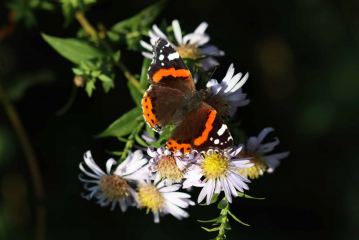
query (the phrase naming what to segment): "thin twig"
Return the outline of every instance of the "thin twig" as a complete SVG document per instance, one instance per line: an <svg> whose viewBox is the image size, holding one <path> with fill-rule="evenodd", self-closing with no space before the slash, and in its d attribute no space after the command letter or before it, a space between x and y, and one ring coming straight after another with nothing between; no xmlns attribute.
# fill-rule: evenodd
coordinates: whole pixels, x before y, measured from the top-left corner
<svg viewBox="0 0 359 240"><path fill-rule="evenodd" d="M36 204L36 240L45 240L45 207L43 203L44 197L44 192L40 173L36 158L28 137L17 113L15 109L7 95L2 85L0 83L0 98L1 102L5 109L9 119L19 139L28 163L35 192Z"/></svg>

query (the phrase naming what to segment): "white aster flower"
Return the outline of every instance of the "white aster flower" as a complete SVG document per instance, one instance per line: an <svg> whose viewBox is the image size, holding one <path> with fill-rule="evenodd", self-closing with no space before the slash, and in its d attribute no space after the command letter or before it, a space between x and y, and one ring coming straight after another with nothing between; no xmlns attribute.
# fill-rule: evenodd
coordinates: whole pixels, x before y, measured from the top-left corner
<svg viewBox="0 0 359 240"><path fill-rule="evenodd" d="M249 76L248 72L244 75L240 72L234 75L235 70L232 63L228 70L226 75L220 84L216 79L211 79L207 84L207 88L209 88L209 93L207 98L205 101L211 106L217 110L221 116L227 117L228 115L231 117L234 115L238 107L248 105L250 100L246 99L246 94L242 93L242 88Z"/></svg>
<svg viewBox="0 0 359 240"><path fill-rule="evenodd" d="M131 186L131 184L143 178L143 174L148 174L147 168L141 168L149 161L143 158L143 153L139 150L132 153L134 154L129 153L128 157L117 167L113 173L111 173L112 166L116 164L116 161L112 158L107 161L106 166L106 174L94 161L90 151L87 151L84 155L84 162L80 163L79 167L81 171L87 175L92 180L84 179L80 173L79 178L82 182L85 182L84 188L90 193L86 195L81 195L85 198L89 200L95 197L101 206L107 206L111 205L111 210L113 210L118 203L122 211L126 211L127 207L136 204L133 200L136 195L135 191ZM92 173L85 169L84 164L94 172Z"/></svg>
<svg viewBox="0 0 359 240"><path fill-rule="evenodd" d="M251 182L236 172L238 169L247 168L253 166L248 159L233 159L241 151L241 147L229 153L224 153L226 154L211 150L204 154L197 163L199 165L193 165L186 175L186 179L183 184L183 188L187 188L192 186L203 187L198 198L198 204L207 196L206 203L209 204L214 193L218 194L223 190L228 201L232 203L232 195L237 198L238 194L237 191L243 192L243 189L249 189L245 182ZM205 180L201 180L204 176Z"/></svg>
<svg viewBox="0 0 359 240"><path fill-rule="evenodd" d="M223 56L224 52L220 50L214 45L206 45L210 39L209 35L205 33L205 31L209 25L205 22L202 22L196 29L193 33L186 34L185 36L182 36L182 32L178 20L173 20L172 24L175 37L177 44L172 43L169 39L157 26L158 25L153 25L153 29L149 30L150 44L143 41L140 42L143 47L151 52L142 52L143 56L152 59L152 45L154 45L158 38L162 38L167 40L175 49L180 55L183 58L197 59L205 56L209 56L201 61L201 65L206 71L219 63L214 58L210 56Z"/></svg>
<svg viewBox="0 0 359 240"><path fill-rule="evenodd" d="M170 185L174 183L180 183L182 180L184 175L188 168L191 163L196 161L200 155L195 152L183 155L181 151L174 153L167 149L161 147L156 150L153 146L148 146L147 153L151 158L149 162L149 170L154 173L153 178L159 177L162 180L166 180L164 185Z"/></svg>
<svg viewBox="0 0 359 240"><path fill-rule="evenodd" d="M276 167L280 164L280 160L287 157L291 153L288 151L284 152L270 155L264 155L274 150L275 146L279 145L279 139L275 137L275 141L268 143L262 144L262 142L269 132L275 131L270 127L264 129L259 133L258 137L250 137L247 142L246 151L241 152L237 157L251 157L250 162L256 164L249 168L239 170L238 173L245 177L253 178L257 178L261 175L266 171L272 173ZM237 147L243 147L243 144L242 144Z"/></svg>
<svg viewBox="0 0 359 240"><path fill-rule="evenodd" d="M154 215L154 222L159 224L160 220L159 217L167 214L171 214L175 217L180 220L189 216L189 214L181 208L188 208L189 205L195 205L195 203L190 200L190 195L186 193L176 191L183 185L179 184L175 184L170 186L165 186L164 181L160 182L160 178L158 177L152 182L149 177L141 181L138 186L137 192L138 194L136 198L139 208L147 208L147 214L150 210Z"/></svg>

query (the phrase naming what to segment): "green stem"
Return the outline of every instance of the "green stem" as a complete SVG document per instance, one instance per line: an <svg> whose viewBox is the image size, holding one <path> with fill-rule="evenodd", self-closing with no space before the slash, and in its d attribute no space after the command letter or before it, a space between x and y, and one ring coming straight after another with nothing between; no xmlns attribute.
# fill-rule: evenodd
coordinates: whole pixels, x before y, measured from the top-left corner
<svg viewBox="0 0 359 240"><path fill-rule="evenodd" d="M135 135L139 132L140 132L143 126L144 126L144 122L141 122L137 125L139 126L135 129L133 131L128 138L124 149L120 159L118 163L120 163L126 158L128 150L131 149L134 143L135 139Z"/></svg>
<svg viewBox="0 0 359 240"><path fill-rule="evenodd" d="M225 234L226 233L225 224L227 223L228 219L227 215L229 210L229 203L228 203L225 209L222 209L220 214L226 216L222 218L224 219L222 219L220 228L219 233L216 239L220 240L225 239L226 239Z"/></svg>
<svg viewBox="0 0 359 240"><path fill-rule="evenodd" d="M133 83L134 86L138 88L141 93L144 94L145 92L146 91L140 88L140 84L137 79L133 76L124 64L120 61L114 64L121 69L125 76L129 81Z"/></svg>
<svg viewBox="0 0 359 240"><path fill-rule="evenodd" d="M2 85L0 83L0 100L17 135L27 160L27 162L30 172L35 192L35 196L37 204L36 207L36 239L41 240L45 239L45 207L43 204L44 196L44 192L39 167L36 159L35 154L31 146L30 141L23 126L19 117L15 109L7 95Z"/></svg>

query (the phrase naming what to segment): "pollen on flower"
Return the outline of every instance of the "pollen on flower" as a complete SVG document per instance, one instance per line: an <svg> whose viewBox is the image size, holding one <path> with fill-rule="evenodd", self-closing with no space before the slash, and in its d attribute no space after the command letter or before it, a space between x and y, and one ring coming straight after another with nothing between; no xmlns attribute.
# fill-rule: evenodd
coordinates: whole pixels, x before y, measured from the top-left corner
<svg viewBox="0 0 359 240"><path fill-rule="evenodd" d="M115 199L119 201L124 198L130 194L130 190L129 186L126 181L126 180L119 176L115 175L106 175L100 179L99 185L104 195L106 195L109 199L111 201Z"/></svg>
<svg viewBox="0 0 359 240"><path fill-rule="evenodd" d="M252 152L244 155L242 154L236 157L245 158L250 158L251 156L250 163L247 164L255 163L254 164L252 167L241 169L237 169L237 172L241 175L246 178L255 179L260 177L258 176L262 176L265 171L266 171L267 167L263 158L261 154L256 152Z"/></svg>
<svg viewBox="0 0 359 240"><path fill-rule="evenodd" d="M179 53L182 58L196 59L204 56L203 55L201 52L200 48L196 45L188 44L183 44L185 45L181 45L176 48L177 52Z"/></svg>
<svg viewBox="0 0 359 240"><path fill-rule="evenodd" d="M139 201L141 208L147 207L147 213L146 211L147 215L151 209L154 214L158 211L162 211L162 210L165 205L165 201L162 195L154 185L150 184L151 185L145 184L143 185L139 185L138 190L138 195L139 199L136 200Z"/></svg>
<svg viewBox="0 0 359 240"><path fill-rule="evenodd" d="M224 117L228 117L230 108L231 107L225 97L218 95L213 95L215 96L210 96L204 101L207 103L211 106L217 111L220 116Z"/></svg>
<svg viewBox="0 0 359 240"><path fill-rule="evenodd" d="M162 179L165 179L166 178L172 183L181 181L184 175L184 172L179 168L177 164L174 156L162 156L160 160L158 161L157 165L158 169L157 170L157 174L159 174Z"/></svg>
<svg viewBox="0 0 359 240"><path fill-rule="evenodd" d="M212 151L204 154L203 153L204 157L201 157L201 163L202 163L201 167L207 178L208 179L215 179L219 177L225 177L227 173L230 169L231 168L229 159L222 154L214 151Z"/></svg>

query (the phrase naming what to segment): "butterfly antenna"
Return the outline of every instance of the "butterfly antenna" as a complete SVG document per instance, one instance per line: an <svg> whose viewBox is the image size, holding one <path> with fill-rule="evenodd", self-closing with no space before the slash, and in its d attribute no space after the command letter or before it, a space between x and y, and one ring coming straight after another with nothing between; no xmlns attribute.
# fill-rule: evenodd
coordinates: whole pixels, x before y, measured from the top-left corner
<svg viewBox="0 0 359 240"><path fill-rule="evenodd" d="M211 75L209 79L211 80L215 72L219 66L219 64L217 64L214 69L214 70Z"/></svg>

